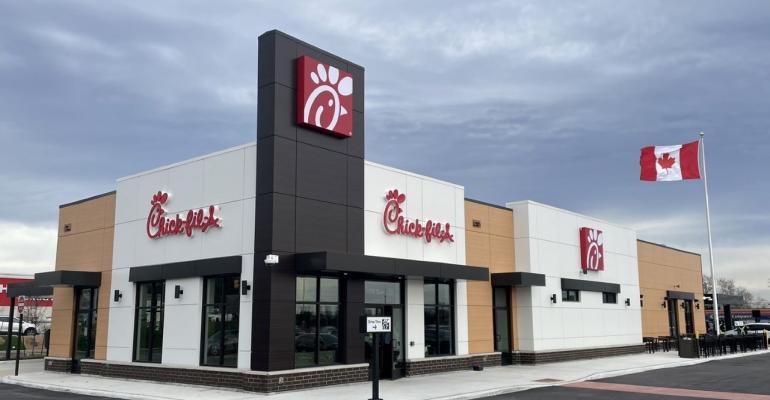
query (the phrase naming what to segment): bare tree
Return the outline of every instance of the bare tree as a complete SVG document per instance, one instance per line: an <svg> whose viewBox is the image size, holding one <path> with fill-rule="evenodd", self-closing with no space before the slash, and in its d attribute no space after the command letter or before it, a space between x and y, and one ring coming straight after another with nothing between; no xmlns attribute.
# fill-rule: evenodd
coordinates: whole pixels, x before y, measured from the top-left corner
<svg viewBox="0 0 770 400"><path fill-rule="evenodd" d="M713 287L711 277L706 275L702 275L702 285L703 293L706 294L713 294Z"/></svg>

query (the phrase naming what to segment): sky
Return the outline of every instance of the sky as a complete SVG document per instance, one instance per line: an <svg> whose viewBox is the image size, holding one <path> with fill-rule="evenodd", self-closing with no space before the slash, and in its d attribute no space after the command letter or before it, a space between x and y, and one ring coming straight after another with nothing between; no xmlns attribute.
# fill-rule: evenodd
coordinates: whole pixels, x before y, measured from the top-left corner
<svg viewBox="0 0 770 400"><path fill-rule="evenodd" d="M702 181L647 183L639 181L639 149L644 146L688 143L705 131L716 271L770 300L770 161L770 4L766 1L721 2L713 1L490 1L486 2L402 1L374 2L152 1L0 1L0 272L33 272L51 269L55 259L58 205L115 189L116 178L256 140L257 36L276 28L366 67L366 159L464 185L467 197L494 203L530 199L636 228L640 238L704 254L704 272L709 269Z"/></svg>

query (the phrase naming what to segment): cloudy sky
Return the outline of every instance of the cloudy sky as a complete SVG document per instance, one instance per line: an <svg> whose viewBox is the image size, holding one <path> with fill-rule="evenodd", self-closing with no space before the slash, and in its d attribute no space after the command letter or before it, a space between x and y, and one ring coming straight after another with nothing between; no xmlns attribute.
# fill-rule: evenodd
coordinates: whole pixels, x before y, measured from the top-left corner
<svg viewBox="0 0 770 400"><path fill-rule="evenodd" d="M366 67L367 159L465 185L467 197L498 203L528 198L635 227L643 239L704 253L704 268L708 268L702 182L639 183L638 148L649 144L668 145L696 140L698 132L706 131L716 258L720 273L770 299L770 211L770 161L770 3L763 1L722 2L706 1L459 2L454 8L444 1L333 2L189 1L0 1L0 271L37 271L51 268L55 258L57 205L115 189L115 178L255 140L257 36L277 28Z"/></svg>

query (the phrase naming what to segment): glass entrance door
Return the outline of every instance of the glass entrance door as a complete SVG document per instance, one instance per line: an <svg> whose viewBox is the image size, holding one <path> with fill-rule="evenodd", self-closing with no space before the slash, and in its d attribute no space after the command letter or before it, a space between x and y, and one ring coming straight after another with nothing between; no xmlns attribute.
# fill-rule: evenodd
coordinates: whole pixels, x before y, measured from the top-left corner
<svg viewBox="0 0 770 400"><path fill-rule="evenodd" d="M76 296L75 331L73 336L72 365L72 373L80 373L80 359L86 359L93 358L95 345L95 334L97 314L98 288L75 288Z"/></svg>
<svg viewBox="0 0 770 400"><path fill-rule="evenodd" d="M693 300L684 300L683 302L685 313L684 315L685 319L685 330L686 334L690 335L694 334L694 329L693 306Z"/></svg>
<svg viewBox="0 0 770 400"><path fill-rule="evenodd" d="M365 281L365 307L364 311L366 316L387 316L392 318L392 333L382 333L380 339L379 360L380 378L391 379L397 379L403 376L404 364L404 313L401 301L401 282ZM373 353L373 337L368 333L365 337L365 357L367 362L371 361Z"/></svg>

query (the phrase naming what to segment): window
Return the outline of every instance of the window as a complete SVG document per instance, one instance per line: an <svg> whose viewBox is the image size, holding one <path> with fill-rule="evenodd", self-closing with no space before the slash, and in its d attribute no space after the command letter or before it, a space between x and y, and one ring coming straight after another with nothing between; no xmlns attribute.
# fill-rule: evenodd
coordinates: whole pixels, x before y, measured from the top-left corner
<svg viewBox="0 0 770 400"><path fill-rule="evenodd" d="M454 334L453 315L454 297L452 291L452 284L446 283L425 281L424 286L424 320L425 342L425 356L430 356L449 355L454 354L454 348L453 344Z"/></svg>
<svg viewBox="0 0 770 400"><path fill-rule="evenodd" d="M506 287L493 287L493 308L494 318L493 322L494 326L494 351L505 352L510 351L510 331L511 331L509 319L510 312L509 303L509 289Z"/></svg>
<svg viewBox="0 0 770 400"><path fill-rule="evenodd" d="M562 290L562 301L567 302L579 302L580 300L580 291L576 290Z"/></svg>
<svg viewBox="0 0 770 400"><path fill-rule="evenodd" d="M317 365L326 365L338 362L339 322L340 307L339 302L339 282L338 278L320 277L296 277L295 334L295 368L299 368Z"/></svg>
<svg viewBox="0 0 770 400"><path fill-rule="evenodd" d="M209 277L204 280L204 295L203 314L202 356L201 365L210 366L237 367L238 349L240 290L240 275L229 275L227 276Z"/></svg>
<svg viewBox="0 0 770 400"><path fill-rule="evenodd" d="M604 292L602 293L603 299L603 303L608 304L617 304L617 294L612 292Z"/></svg>
<svg viewBox="0 0 770 400"><path fill-rule="evenodd" d="M157 363L161 362L163 331L164 293L165 281L156 281L154 282L143 282L137 284L137 301L135 318L134 351L133 360L139 362L152 362Z"/></svg>
<svg viewBox="0 0 770 400"><path fill-rule="evenodd" d="M371 281L367 280L365 283L365 304L401 304L401 286L400 282Z"/></svg>

